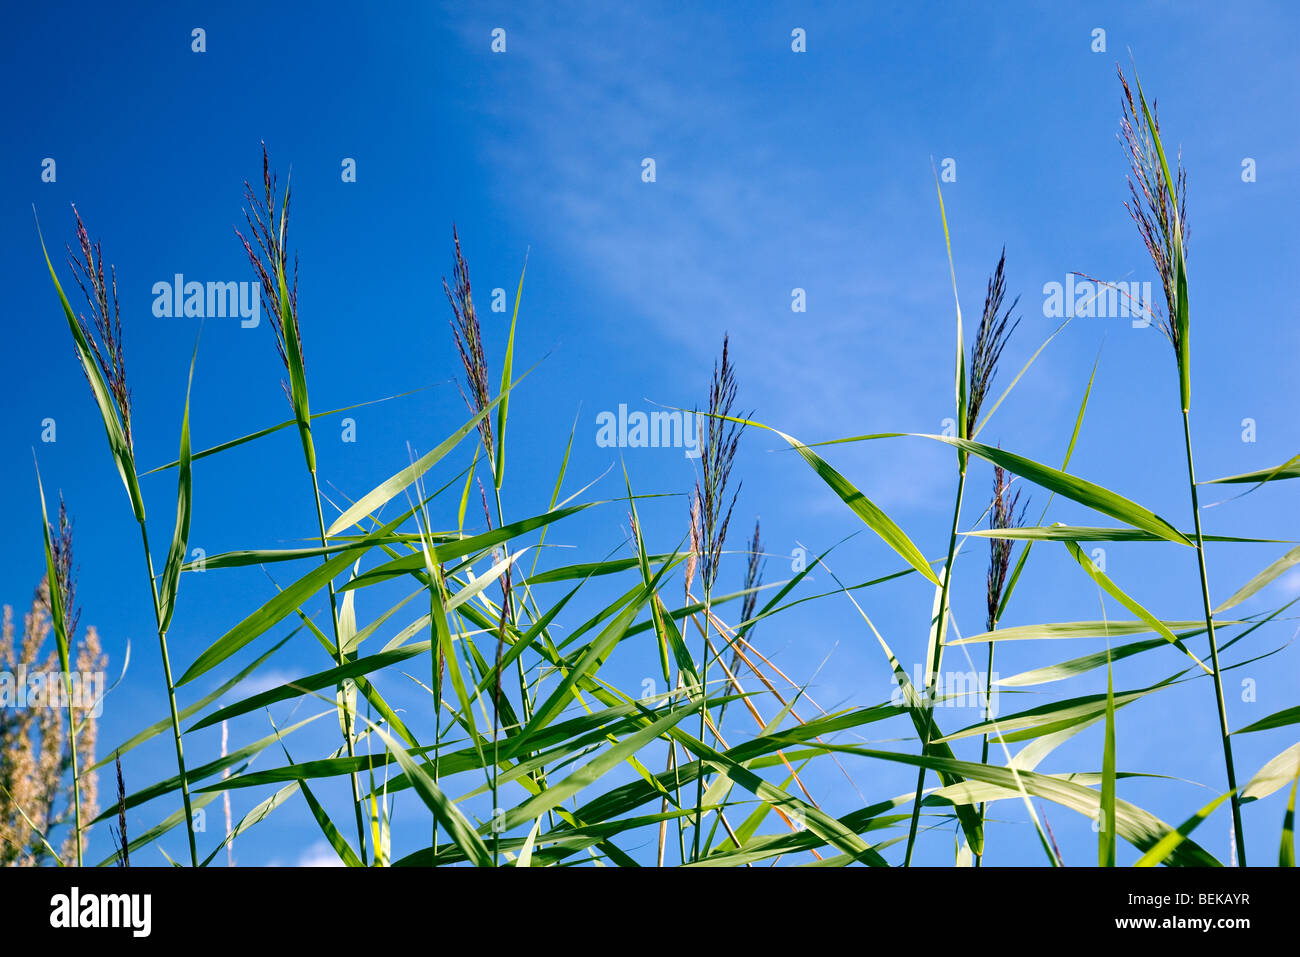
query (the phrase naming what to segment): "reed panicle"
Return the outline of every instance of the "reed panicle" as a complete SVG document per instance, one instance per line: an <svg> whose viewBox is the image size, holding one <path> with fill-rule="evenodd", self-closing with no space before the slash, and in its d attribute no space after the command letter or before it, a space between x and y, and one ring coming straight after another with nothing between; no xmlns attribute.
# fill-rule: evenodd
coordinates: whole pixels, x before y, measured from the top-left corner
<svg viewBox="0 0 1300 957"><path fill-rule="evenodd" d="M1148 124L1121 69L1116 69L1122 89L1120 133L1118 137L1124 149L1130 169L1127 179L1129 198L1124 204L1136 226L1160 279L1168 312L1163 315L1154 303L1146 303L1157 326L1170 341L1176 356L1182 356L1179 324L1171 320L1177 313L1178 286L1176 260L1178 256L1186 257L1189 232L1186 210L1187 191L1186 174L1179 150L1175 169L1170 171L1174 179L1172 192L1165 174L1165 168L1157 151L1151 128L1159 135L1158 105L1154 100L1151 105L1152 123Z"/></svg>
<svg viewBox="0 0 1300 957"><path fill-rule="evenodd" d="M999 612L1015 543L1012 539L990 538L990 547L986 599L986 630L992 632L997 628ZM989 529L996 530L1023 527L1025 510L1028 504L1020 505L1021 489L1012 490L1012 482L1008 472L1000 465L995 464L992 499L989 511ZM985 721L991 720L993 713L992 699L994 678L994 644L991 640L988 644L985 678ZM981 764L988 764L989 750L989 734L983 734ZM986 811L985 802L980 802L979 817L982 828L985 821ZM983 848L974 855L975 867L982 867Z"/></svg>
<svg viewBox="0 0 1300 957"><path fill-rule="evenodd" d="M757 589L762 585L766 560L760 535L760 520L756 518L752 537L750 543L743 588L745 594L742 600L741 620L746 623L750 622L757 607L758 595ZM734 649L730 667L734 675L740 662L742 649L738 644ZM754 627L751 623L746 630L747 637L752 639Z"/></svg>
<svg viewBox="0 0 1300 957"><path fill-rule="evenodd" d="M471 411L479 413L491 404L489 372L484 350L482 331L473 301L468 267L463 255L457 229L453 224L454 259L452 284L448 284L446 277L442 279L444 291L452 310L453 318L449 321L459 356L465 372L468 396L462 387L461 394ZM495 461L495 448L490 416L484 416L478 427L489 463Z"/></svg>
<svg viewBox="0 0 1300 957"><path fill-rule="evenodd" d="M75 646L75 636L82 611L76 603L77 576L74 565L73 544L73 522L69 516L64 497L60 495L57 523L50 522L51 549L53 554L56 584L60 606L63 611L69 647Z"/></svg>
<svg viewBox="0 0 1300 957"><path fill-rule="evenodd" d="M973 439L978 423L979 413L991 389L1003 349L1020 321L1019 317L1012 319L1011 315L1020 300L1018 296L1003 310L1006 291L1005 267L1006 252L1004 247L994 272L989 278L984 305L969 361L969 382L967 426L967 439Z"/></svg>
<svg viewBox="0 0 1300 957"><path fill-rule="evenodd" d="M111 824L109 828L117 855L118 867L130 867L129 850L129 842L126 814L126 793L120 759L120 754L115 754L114 759L116 772L118 821L115 829Z"/></svg>
<svg viewBox="0 0 1300 957"><path fill-rule="evenodd" d="M86 228L74 204L78 249L76 253L67 245L67 260L90 309L90 319L83 313L77 314L77 321L107 384L122 425L128 449L133 449L131 393L127 381L115 267L110 267L106 278L101 241L91 242Z"/></svg>
<svg viewBox="0 0 1300 957"><path fill-rule="evenodd" d="M294 327L287 337L282 311L278 276L288 277L287 254L291 200L291 190L287 185L281 201L278 195L277 177L271 171L267 146L262 142L263 174L260 193L245 179L244 184L246 207L243 212L253 243L236 227L235 231L260 282L263 311L270 317L278 354L287 374L290 368L287 342L291 339L296 345L299 360L305 368L298 314L298 259L295 253L292 283L286 282L289 306L289 321ZM291 388L288 380L281 379L281 385L287 399L293 404ZM277 204L281 209L278 220L276 214Z"/></svg>
<svg viewBox="0 0 1300 957"><path fill-rule="evenodd" d="M1006 470L1001 465L994 465L993 495L989 515L989 529L994 530L1022 527L1024 523L1024 516L1028 501L1023 505L1019 505L1021 489L1012 490L1012 483ZM986 627L990 632L997 626L998 614L1015 544L1014 540L990 538L990 555L987 582L987 610Z"/></svg>
<svg viewBox="0 0 1300 957"><path fill-rule="evenodd" d="M740 489L740 482L727 502L726 492L744 426L731 420L738 388L734 369L729 356L729 338L724 335L720 360L716 362L710 384L705 432L701 439L701 479L696 482L696 496L699 502L700 518L700 574L706 595L710 593L715 582L733 508Z"/></svg>
<svg viewBox="0 0 1300 957"><path fill-rule="evenodd" d="M699 558L703 549L701 527L701 500L698 482L691 496L688 539L689 550L684 569L684 596L689 602L692 592L692 588L699 568Z"/></svg>

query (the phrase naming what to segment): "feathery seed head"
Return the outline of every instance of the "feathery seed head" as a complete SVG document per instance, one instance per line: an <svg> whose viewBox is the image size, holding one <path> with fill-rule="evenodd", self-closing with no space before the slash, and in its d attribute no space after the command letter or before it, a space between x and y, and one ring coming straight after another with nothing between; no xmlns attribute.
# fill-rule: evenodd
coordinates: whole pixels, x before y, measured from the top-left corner
<svg viewBox="0 0 1300 957"><path fill-rule="evenodd" d="M286 188L282 204L277 200L277 180L270 170L268 151L263 141L263 177L260 195L248 181L244 182L246 204L245 218L256 249L237 227L235 231L260 282L263 310L270 316L278 354L287 372L289 365L279 286L281 276L288 294L289 316L299 360L305 368L297 307L298 277L298 263L296 255L291 283L287 267L288 222L290 209L290 189ZM282 380L282 387L292 406L292 393L287 381ZM276 206L280 204L280 215L276 216Z"/></svg>
<svg viewBox="0 0 1300 957"><path fill-rule="evenodd" d="M986 630L992 630L996 627L998 615L1014 545L1013 539L990 539L990 560L988 574ZM989 516L989 528L994 529L1018 528L1024 524L1024 512L1027 502L1017 510L1021 490L1012 491L1008 473L1000 466L994 465L993 500Z"/></svg>
<svg viewBox="0 0 1300 957"><path fill-rule="evenodd" d="M1181 356L1180 330L1174 318L1177 313L1177 278L1175 265L1178 255L1186 259L1188 231L1186 213L1186 172L1182 164L1180 151L1172 175L1175 179L1171 189L1140 103L1136 101L1122 70L1116 67L1122 89L1120 139L1130 166L1128 180L1130 199L1124 204L1137 227L1161 282L1168 313L1162 317L1154 304L1147 304L1157 325L1169 340L1177 356ZM1158 134L1160 130L1157 105L1154 101L1151 106L1152 122Z"/></svg>
<svg viewBox="0 0 1300 957"><path fill-rule="evenodd" d="M709 392L707 426L702 440L701 457L702 484L697 481L697 495L700 504L701 542L700 570L706 593L711 591L716 578L730 518L740 487L739 482L728 503L725 493L744 426L729 419L732 415L737 392L735 369L730 362L728 337L724 335L721 357L715 364Z"/></svg>
<svg viewBox="0 0 1300 957"><path fill-rule="evenodd" d="M689 598L698 567L699 557L702 551L700 523L701 515L701 504L699 484L698 480L691 500L689 536L689 554L686 561L685 572L685 595Z"/></svg>
<svg viewBox="0 0 1300 957"><path fill-rule="evenodd" d="M481 412L491 404L491 395L488 368L484 351L481 327L473 303L467 265L463 256L457 230L453 224L454 255L453 278L450 286L444 276L443 287L454 316L450 322L458 352L465 371L469 394L462 393L468 407L475 413ZM478 427L489 461L494 461L494 444L490 417L484 416Z"/></svg>
<svg viewBox="0 0 1300 957"><path fill-rule="evenodd" d="M979 413L989 393L1003 349L1021 319L1011 319L1011 314L1018 303L1018 296L1004 311L1002 307L1006 293L1005 268L1005 246L994 272L989 278L981 320L971 350L967 415L967 439L972 439L978 424Z"/></svg>
<svg viewBox="0 0 1300 957"><path fill-rule="evenodd" d="M117 293L115 267L111 267L106 279L100 242L92 243L79 213L73 205L79 249L76 253L67 246L68 261L90 308L91 320L78 313L77 321L107 384L120 418L128 449L133 448L131 421L131 397L126 378L119 303Z"/></svg>

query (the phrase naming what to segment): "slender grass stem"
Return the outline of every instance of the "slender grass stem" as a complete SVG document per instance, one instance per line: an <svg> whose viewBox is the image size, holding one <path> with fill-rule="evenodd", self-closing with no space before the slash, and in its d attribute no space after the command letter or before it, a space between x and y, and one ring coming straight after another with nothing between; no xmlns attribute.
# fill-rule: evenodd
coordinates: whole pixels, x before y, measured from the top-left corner
<svg viewBox="0 0 1300 957"><path fill-rule="evenodd" d="M709 627L711 615L711 587L705 581L704 612L702 664L700 682L700 695L702 700L699 733L699 740L704 742L707 731L707 683L710 647L709 638ZM698 861L700 854L700 841L702 826L702 814L705 772L702 758L697 780L696 810L691 860Z"/></svg>
<svg viewBox="0 0 1300 957"><path fill-rule="evenodd" d="M987 723L992 720L992 707L991 700L993 679L994 643L990 641L988 645L988 655L986 673L985 704L986 714L985 719ZM989 736L987 732L983 735L982 745L981 764L987 765L989 753ZM981 802L979 808L979 818L982 833L986 816L986 802ZM974 865L977 869L982 866L983 848L974 855Z"/></svg>
<svg viewBox="0 0 1300 957"><path fill-rule="evenodd" d="M500 671L506 624L516 625L517 618L509 592L510 572L508 568L502 580L506 592L503 596L502 613L499 622L495 661L493 733L492 812L493 830L493 867L499 867L499 844L500 836L497 823L499 759L499 725ZM519 682L523 720L527 721L531 713L521 654L515 662ZM494 494L497 516L498 528L505 525L500 489L494 481ZM500 436L497 441L503 441L505 436Z"/></svg>
<svg viewBox="0 0 1300 957"><path fill-rule="evenodd" d="M74 797L74 830L77 867L83 866L82 816L81 810L80 777L78 768L77 737L77 725L73 708L73 696L70 673L64 672L65 690L67 694L72 777Z"/></svg>
<svg viewBox="0 0 1300 957"><path fill-rule="evenodd" d="M156 579L145 524L141 521L140 527L143 550L145 555L158 631L161 657L167 690L183 803L186 819L187 833L192 866L198 867L197 849L194 831L193 814L186 767L184 758L179 714L176 703L175 686L171 669L165 630L161 628L162 615Z"/></svg>
<svg viewBox="0 0 1300 957"><path fill-rule="evenodd" d="M942 583L937 621L935 623L935 646L927 677L926 694L926 720L922 741L922 755L928 754L933 725L934 692L942 659L944 631L948 613L952 570L955 553L966 478L967 460L964 454L959 453L959 480L955 501L949 542ZM918 771L917 785L905 855L904 866L910 866L918 830L920 809L923 796L926 770L923 766Z"/></svg>
<svg viewBox="0 0 1300 957"><path fill-rule="evenodd" d="M1231 795L1231 808L1239 865L1246 867L1246 847L1229 730L1227 720L1211 600L1209 593L1204 544L1199 511L1199 500L1194 469L1189 412L1184 408L1183 419L1189 488L1193 510L1199 573L1206 628L1210 646L1216 702L1228 785Z"/></svg>
<svg viewBox="0 0 1300 957"><path fill-rule="evenodd" d="M363 864L368 864L364 819L358 774L354 766L350 776L357 832L359 854ZM349 760L355 759L355 732L344 683L340 683L338 687L347 753ZM330 604L337 666L342 667L347 663L341 639L335 587L332 579L327 583ZM309 468L317 514L320 543L323 549L327 547L326 530L324 523L318 479L315 469ZM329 563L329 554L322 554L322 563Z"/></svg>

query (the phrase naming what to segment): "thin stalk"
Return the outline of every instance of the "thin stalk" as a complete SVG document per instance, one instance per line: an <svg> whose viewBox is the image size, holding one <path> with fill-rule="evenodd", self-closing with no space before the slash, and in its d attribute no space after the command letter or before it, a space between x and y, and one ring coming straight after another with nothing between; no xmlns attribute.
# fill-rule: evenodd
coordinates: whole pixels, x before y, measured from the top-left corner
<svg viewBox="0 0 1300 957"><path fill-rule="evenodd" d="M493 855L494 867L499 866L499 833L497 826L499 757L499 724L500 674L506 622L517 627L517 618L509 592L510 568L501 580L505 591L499 625L495 661L493 733L492 813L493 825ZM515 660L520 689L524 723L532 716L521 654ZM500 489L494 481L494 495L499 528L505 525Z"/></svg>
<svg viewBox="0 0 1300 957"><path fill-rule="evenodd" d="M711 583L705 581L704 605L705 619L702 631L703 635L702 639L703 645L700 695L702 700L700 716L699 741L706 741L707 723L707 682L710 646L709 635L711 596ZM700 853L700 840L702 825L702 808L705 772L702 759L697 779L696 812L692 851L692 861L698 861Z"/></svg>
<svg viewBox="0 0 1300 957"><path fill-rule="evenodd" d="M503 641L500 633L504 631L509 601L508 595L504 601L499 622L499 629L495 661L493 700L493 762L491 782L492 812L491 810L492 833L493 867L499 867L499 831L497 815L498 811L499 739L500 669L502 656L501 652Z"/></svg>
<svg viewBox="0 0 1300 957"><path fill-rule="evenodd" d="M358 840L358 849L363 865L368 865L367 848L358 774L354 766L350 775ZM350 762L355 758L355 734L344 683L338 684L347 752ZM330 604L337 665L341 667L347 664L340 635L335 587L332 579L327 583ZM316 471L309 468L318 518L319 537L322 549L327 548L326 529L323 520L320 491ZM329 554L322 554L322 563L329 563Z"/></svg>
<svg viewBox="0 0 1300 957"><path fill-rule="evenodd" d="M435 737L433 745L434 760L433 771L433 780L436 787L440 787L440 759L439 755L441 734L442 688L440 662L441 651L436 634L432 634L433 666L432 686L435 694ZM435 815L433 819L433 832L432 837L433 859L436 863L438 848L438 823ZM431 581L431 587L437 587Z"/></svg>
<svg viewBox="0 0 1300 957"><path fill-rule="evenodd" d="M74 797L74 819L76 850L76 863L79 868L83 865L81 798L80 793L77 746L77 726L73 706L73 699L70 673L65 671L64 676L70 732L72 776ZM59 587L56 582L54 587Z"/></svg>
<svg viewBox="0 0 1300 957"><path fill-rule="evenodd" d="M1203 535L1201 525L1198 493L1194 470L1189 413L1185 408L1183 414L1184 431L1189 487L1193 510L1199 572L1206 627L1209 641L1221 738L1231 803L1234 830L1240 866L1247 867L1244 833L1224 697L1221 676L1211 600L1209 594Z"/></svg>
<svg viewBox="0 0 1300 957"><path fill-rule="evenodd" d="M926 686L926 722L922 739L922 755L928 752L933 725L934 691L942 658L944 630L948 614L950 587L966 478L967 459L964 454L959 452L959 481L955 501L949 543L942 582L938 616L935 626L935 647ZM918 830L920 809L924 788L926 770L923 766L918 771L917 784L904 862L904 866L910 866Z"/></svg>
<svg viewBox="0 0 1300 957"><path fill-rule="evenodd" d="M526 723L532 716L531 701L527 692L527 685L521 656L516 657L515 661L521 696L522 718ZM499 527L504 525L504 519L500 488L496 487L494 482L494 490L498 523ZM518 615L511 601L509 611L510 624L517 629L518 625ZM535 782L538 777L534 776Z"/></svg>
<svg viewBox="0 0 1300 957"><path fill-rule="evenodd" d="M992 720L992 712L991 699L993 678L994 644L991 640L988 644L988 657L986 673L986 694L985 699L986 723ZM981 760L981 764L987 765L989 752L989 736L987 732L983 735ZM979 816L981 831L983 831L986 814L986 802L981 802L979 808ZM983 848L974 857L974 865L977 869L982 866ZM995 630L997 622L993 623Z"/></svg>
<svg viewBox="0 0 1300 957"><path fill-rule="evenodd" d="M433 743L433 762L432 777L436 788L440 786L440 760L442 693L442 650L436 625L431 618L430 623L431 655L431 686L434 692L435 702L435 737ZM432 828L432 865L436 867L438 848L438 824L437 817L433 815ZM430 574L429 589L440 588L440 580Z"/></svg>
<svg viewBox="0 0 1300 957"><path fill-rule="evenodd" d="M188 840L192 866L198 867L197 850L193 824L193 814L183 750L179 714L176 703L175 687L171 670L165 630L161 627L162 617L157 585L145 524L140 522L141 539L146 560L158 632L161 656L168 696L171 720L185 815Z"/></svg>

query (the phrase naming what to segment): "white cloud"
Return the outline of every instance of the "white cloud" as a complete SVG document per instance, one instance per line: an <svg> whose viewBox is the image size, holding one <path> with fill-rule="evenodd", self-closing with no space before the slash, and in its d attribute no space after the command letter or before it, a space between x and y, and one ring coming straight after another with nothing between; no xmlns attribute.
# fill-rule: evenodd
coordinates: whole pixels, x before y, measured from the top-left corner
<svg viewBox="0 0 1300 957"><path fill-rule="evenodd" d="M303 867L340 867L344 866L338 855L326 841L322 840L311 845L302 852L294 866Z"/></svg>

